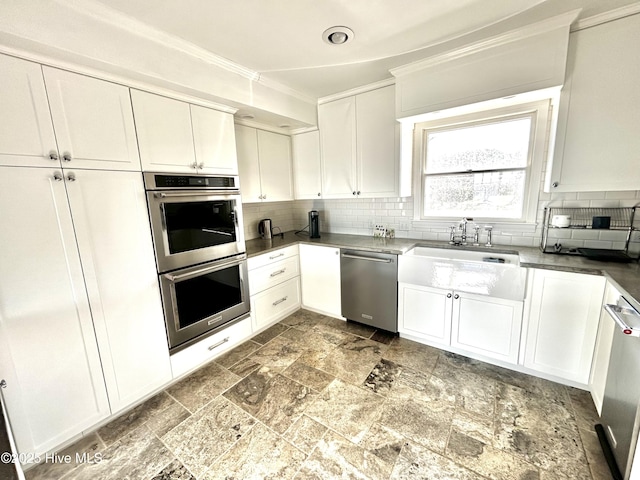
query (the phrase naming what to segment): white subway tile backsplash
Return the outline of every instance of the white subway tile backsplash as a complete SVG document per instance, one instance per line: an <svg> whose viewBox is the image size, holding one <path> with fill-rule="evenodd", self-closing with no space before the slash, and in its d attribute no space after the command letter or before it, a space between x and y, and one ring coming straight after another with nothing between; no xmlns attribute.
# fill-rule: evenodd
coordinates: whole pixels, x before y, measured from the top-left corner
<svg viewBox="0 0 640 480"><path fill-rule="evenodd" d="M617 192L605 192L605 198L608 199L635 199L637 195L637 191L619 191Z"/></svg>

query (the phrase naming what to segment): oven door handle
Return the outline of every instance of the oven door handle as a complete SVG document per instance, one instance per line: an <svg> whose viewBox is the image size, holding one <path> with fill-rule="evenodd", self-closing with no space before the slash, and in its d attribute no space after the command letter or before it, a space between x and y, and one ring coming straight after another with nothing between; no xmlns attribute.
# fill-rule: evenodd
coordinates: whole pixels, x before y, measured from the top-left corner
<svg viewBox="0 0 640 480"><path fill-rule="evenodd" d="M172 282L178 282L199 276L216 271L235 265L241 264L244 259L238 260L227 261L219 263L187 272L182 274L175 275L171 273L166 273L162 275L167 279Z"/></svg>
<svg viewBox="0 0 640 480"><path fill-rule="evenodd" d="M212 190L208 191L200 191L178 192L154 192L154 197L157 198L184 197L205 197L225 195L239 195L239 191L235 190L231 191L226 190L222 191L218 190Z"/></svg>

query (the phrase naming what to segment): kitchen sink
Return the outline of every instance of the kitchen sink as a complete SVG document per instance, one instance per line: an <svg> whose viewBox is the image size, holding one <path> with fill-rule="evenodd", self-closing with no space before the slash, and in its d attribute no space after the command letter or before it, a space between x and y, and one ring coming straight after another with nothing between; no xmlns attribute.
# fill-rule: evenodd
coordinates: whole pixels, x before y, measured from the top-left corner
<svg viewBox="0 0 640 480"><path fill-rule="evenodd" d="M465 248L458 249L417 246L398 257L398 281L411 284L478 294L518 301L524 300L526 283L526 268L520 267L518 252L495 250L488 251Z"/></svg>

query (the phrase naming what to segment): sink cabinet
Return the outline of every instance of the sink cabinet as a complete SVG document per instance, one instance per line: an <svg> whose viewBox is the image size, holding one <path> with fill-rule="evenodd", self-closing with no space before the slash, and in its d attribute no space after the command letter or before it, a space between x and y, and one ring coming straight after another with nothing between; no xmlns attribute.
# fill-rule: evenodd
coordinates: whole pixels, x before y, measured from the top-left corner
<svg viewBox="0 0 640 480"><path fill-rule="evenodd" d="M473 294L403 283L399 283L398 309L399 313L398 326L400 332L403 336L414 337L436 346L454 347L457 351L463 351L513 364L517 363L522 320L523 302L496 298Z"/></svg>

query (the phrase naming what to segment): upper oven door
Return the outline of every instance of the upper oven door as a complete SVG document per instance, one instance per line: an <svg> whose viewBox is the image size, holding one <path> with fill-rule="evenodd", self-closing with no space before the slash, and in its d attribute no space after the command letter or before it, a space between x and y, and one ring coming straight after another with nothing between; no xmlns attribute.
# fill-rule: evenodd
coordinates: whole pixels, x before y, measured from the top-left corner
<svg viewBox="0 0 640 480"><path fill-rule="evenodd" d="M154 240L158 271L164 272L238 254L245 252L244 236L242 224L241 199L240 194L220 194L203 191L149 191L147 195Z"/></svg>

